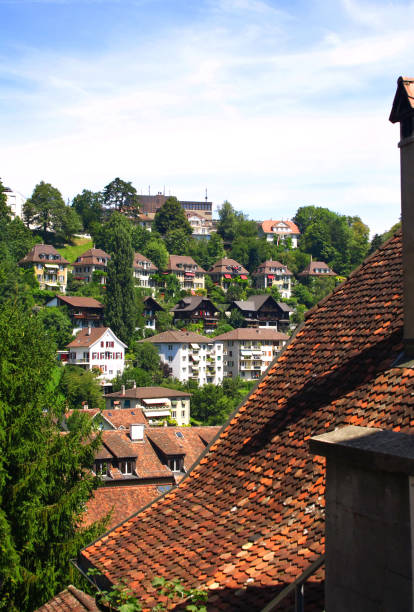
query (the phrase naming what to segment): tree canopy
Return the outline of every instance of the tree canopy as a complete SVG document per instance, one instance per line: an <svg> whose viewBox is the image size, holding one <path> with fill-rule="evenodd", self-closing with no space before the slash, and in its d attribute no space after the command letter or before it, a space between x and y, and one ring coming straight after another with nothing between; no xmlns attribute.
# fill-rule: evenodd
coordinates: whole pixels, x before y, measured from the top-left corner
<svg viewBox="0 0 414 612"><path fill-rule="evenodd" d="M72 206L81 219L84 230L90 230L93 224L100 223L102 222L103 210L103 196L101 192L94 192L84 189L81 194L75 196L72 202Z"/></svg>
<svg viewBox="0 0 414 612"><path fill-rule="evenodd" d="M182 230L186 235L190 236L192 233L192 228L188 221L184 210L176 197L169 197L156 213L154 219L153 225L155 230L164 236L169 232L176 230Z"/></svg>
<svg viewBox="0 0 414 612"><path fill-rule="evenodd" d="M121 212L132 218L136 218L139 213L139 198L136 190L132 183L123 180L118 177L106 185L103 191L103 205L106 211L116 211Z"/></svg>

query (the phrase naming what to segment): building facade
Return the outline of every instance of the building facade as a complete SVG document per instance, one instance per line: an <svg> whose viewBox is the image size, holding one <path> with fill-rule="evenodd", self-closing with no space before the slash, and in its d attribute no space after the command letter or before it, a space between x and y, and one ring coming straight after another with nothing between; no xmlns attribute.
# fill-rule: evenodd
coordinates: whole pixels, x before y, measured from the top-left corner
<svg viewBox="0 0 414 612"><path fill-rule="evenodd" d="M244 317L243 327L271 327L282 332L288 332L290 325L290 316L293 311L292 308L283 302L277 301L269 294L250 295L247 301L233 301L229 307L230 311L234 309L239 311Z"/></svg>
<svg viewBox="0 0 414 612"><path fill-rule="evenodd" d="M189 291L194 291L205 288L205 270L196 263L192 257L188 256L170 255L166 272L168 273L176 275L182 289Z"/></svg>
<svg viewBox="0 0 414 612"><path fill-rule="evenodd" d="M232 258L222 258L216 262L208 272L208 273L214 283L222 287L223 291L227 291L234 279L248 280L249 274L248 270Z"/></svg>
<svg viewBox="0 0 414 612"><path fill-rule="evenodd" d="M201 296L186 296L172 309L173 317L174 315L173 323L181 322L186 324L195 323L202 323L205 332L212 332L216 328L218 321L218 309L209 298Z"/></svg>
<svg viewBox="0 0 414 612"><path fill-rule="evenodd" d="M288 220L264 220L259 227L259 232L266 237L267 241L272 242L274 241L278 244L287 238L291 239L292 248L297 248L300 231L296 224Z"/></svg>
<svg viewBox="0 0 414 612"><path fill-rule="evenodd" d="M36 244L26 256L18 262L20 266L26 268L32 267L36 278L39 283L40 289L44 289L57 291L66 292L67 280L67 271L69 263L66 259L64 259L52 245Z"/></svg>
<svg viewBox="0 0 414 612"><path fill-rule="evenodd" d="M252 275L255 287L259 289L266 289L270 287L277 287L282 298L289 299L291 296L293 275L285 265L277 261L267 260L258 267Z"/></svg>
<svg viewBox="0 0 414 612"><path fill-rule="evenodd" d="M88 283L94 280L94 273L97 272L95 279L101 284L106 284L107 265L110 259L110 255L101 249L91 248L77 258L73 265L73 272L74 278Z"/></svg>
<svg viewBox="0 0 414 612"><path fill-rule="evenodd" d="M302 278L319 277L333 277L337 275L325 262L319 261L311 261L309 264L302 272L297 275Z"/></svg>
<svg viewBox="0 0 414 612"><path fill-rule="evenodd" d="M155 282L150 278L153 274L157 273L158 269L149 259L140 253L135 252L134 256L133 267L133 273L135 285L140 287L149 288L155 288Z"/></svg>
<svg viewBox="0 0 414 612"><path fill-rule="evenodd" d="M92 327L103 327L103 315L104 307L102 303L95 299L90 297L57 295L45 305L48 307L57 307L62 306L66 307L67 311L72 323L73 329L73 334L77 334L81 329Z"/></svg>

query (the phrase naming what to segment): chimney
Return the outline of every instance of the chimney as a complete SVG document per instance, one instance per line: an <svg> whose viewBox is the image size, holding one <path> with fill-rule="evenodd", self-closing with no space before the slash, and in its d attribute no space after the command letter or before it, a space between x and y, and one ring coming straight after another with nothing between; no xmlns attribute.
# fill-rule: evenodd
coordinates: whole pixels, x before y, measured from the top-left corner
<svg viewBox="0 0 414 612"><path fill-rule="evenodd" d="M124 397L125 395L125 385L122 385L121 388L121 393Z"/></svg>
<svg viewBox="0 0 414 612"><path fill-rule="evenodd" d="M89 326L88 328L87 335L90 336L91 334L91 327Z"/></svg>
<svg viewBox="0 0 414 612"><path fill-rule="evenodd" d="M133 383L133 389L136 389L136 380L134 380Z"/></svg>
<svg viewBox="0 0 414 612"><path fill-rule="evenodd" d="M414 226L414 78L399 77L397 89L393 103L390 119L392 123L400 122L400 143L399 141L401 172L401 207L403 250L403 298L404 320L404 348L405 356L409 358L414 357Z"/></svg>
<svg viewBox="0 0 414 612"><path fill-rule="evenodd" d="M136 442L143 442L144 440L144 432L145 426L142 424L131 424L130 427L130 435L131 441Z"/></svg>

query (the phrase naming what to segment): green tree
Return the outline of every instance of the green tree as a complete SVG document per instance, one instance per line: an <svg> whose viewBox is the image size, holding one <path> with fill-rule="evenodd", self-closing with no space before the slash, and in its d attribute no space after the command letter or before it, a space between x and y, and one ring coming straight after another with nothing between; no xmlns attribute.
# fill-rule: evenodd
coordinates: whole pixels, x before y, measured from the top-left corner
<svg viewBox="0 0 414 612"><path fill-rule="evenodd" d="M153 225L155 230L159 232L163 236L167 234L167 232L174 230L180 230L184 231L186 235L190 236L192 233L192 228L188 221L184 210L178 200L174 197L169 197L157 212L156 212Z"/></svg>
<svg viewBox="0 0 414 612"><path fill-rule="evenodd" d="M160 271L163 271L167 267L169 254L167 250L163 241L155 239L151 239L147 244L144 249L144 255L149 258Z"/></svg>
<svg viewBox="0 0 414 612"><path fill-rule="evenodd" d="M11 219L11 210L9 206L7 204L7 197L5 189L3 184L1 180L0 181L0 223L1 223L5 220L10 221Z"/></svg>
<svg viewBox="0 0 414 612"><path fill-rule="evenodd" d="M134 251L137 252L143 253L148 242L152 239L154 239L154 233L149 231L141 226L139 225L134 225L131 236L132 244Z"/></svg>
<svg viewBox="0 0 414 612"><path fill-rule="evenodd" d="M132 218L137 218L139 213L139 198L136 191L131 182L124 181L118 177L105 186L103 193L103 204L105 211L117 211L123 213Z"/></svg>
<svg viewBox="0 0 414 612"><path fill-rule="evenodd" d="M157 348L150 342L139 342L136 346L134 352L134 365L148 372L153 373L160 371L160 357Z"/></svg>
<svg viewBox="0 0 414 612"><path fill-rule="evenodd" d="M103 196L101 192L94 192L84 189L81 194L75 196L72 202L72 206L81 219L84 230L90 230L93 223L102 223L103 209Z"/></svg>
<svg viewBox="0 0 414 612"><path fill-rule="evenodd" d="M75 366L68 365L63 368L63 372L59 384L59 388L66 400L67 407L71 409L81 409L83 402L86 402L89 408L103 409L104 405L104 400L102 394L102 388L97 377L98 373Z"/></svg>
<svg viewBox="0 0 414 612"><path fill-rule="evenodd" d="M70 239L73 234L80 229L81 223L77 213L72 209L66 206L59 190L48 183L41 181L34 189L31 197L25 203L23 207L23 214L26 224L34 227L42 231L43 237L46 241L48 231L56 232L60 236L65 239Z"/></svg>
<svg viewBox="0 0 414 612"><path fill-rule="evenodd" d="M54 343L58 349L64 349L71 340L73 336L72 331L72 326L70 318L64 310L58 307L45 307L39 311L37 316L43 327L50 341Z"/></svg>
<svg viewBox="0 0 414 612"><path fill-rule="evenodd" d="M188 240L189 236L185 229L179 228L175 228L167 231L164 238L166 247L168 252L177 255L186 255L188 251Z"/></svg>
<svg viewBox="0 0 414 612"><path fill-rule="evenodd" d="M73 579L69 562L83 546L100 534L96 526L86 529L80 527L85 505L97 483L89 470L100 442L99 437L91 438L91 423L84 420L68 435L62 436L56 425L63 408L51 376L55 368L54 346L50 344L39 320L15 305L7 305L0 310L0 338L2 349L0 357L0 579L0 608L13 612L30 612L63 588Z"/></svg>
<svg viewBox="0 0 414 612"><path fill-rule="evenodd" d="M235 237L236 229L236 224L237 220L235 211L231 204L226 200L220 207L218 211L219 217L219 221L217 227L217 232L222 238L225 243L231 243Z"/></svg>
<svg viewBox="0 0 414 612"><path fill-rule="evenodd" d="M135 329L136 317L136 308L132 266L134 254L131 243L131 234L122 215L114 212L107 225L111 235L110 248L111 259L108 263L106 290L105 324L124 342L128 344Z"/></svg>

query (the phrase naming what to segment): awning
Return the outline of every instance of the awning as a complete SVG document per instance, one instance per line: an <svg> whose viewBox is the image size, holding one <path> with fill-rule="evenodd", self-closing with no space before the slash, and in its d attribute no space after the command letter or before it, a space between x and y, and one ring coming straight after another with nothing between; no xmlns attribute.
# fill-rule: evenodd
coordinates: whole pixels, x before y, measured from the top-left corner
<svg viewBox="0 0 414 612"><path fill-rule="evenodd" d="M198 344L194 344L192 343L190 344L191 348L198 350L200 349L200 346Z"/></svg>
<svg viewBox="0 0 414 612"><path fill-rule="evenodd" d="M268 275L268 279L272 280L276 277L274 275Z"/></svg>
<svg viewBox="0 0 414 612"><path fill-rule="evenodd" d="M230 274L224 274L224 278L229 279L231 279L232 278Z"/></svg>
<svg viewBox="0 0 414 612"><path fill-rule="evenodd" d="M196 275L192 272L185 272L185 276L188 277L193 277Z"/></svg>
<svg viewBox="0 0 414 612"><path fill-rule="evenodd" d="M144 409L145 416L148 418L153 417L167 417L171 416L171 411L167 410L159 410L155 411Z"/></svg>
<svg viewBox="0 0 414 612"><path fill-rule="evenodd" d="M59 268L59 265L57 264L45 264L45 267L48 268Z"/></svg>
<svg viewBox="0 0 414 612"><path fill-rule="evenodd" d="M198 355L193 355L192 358L194 361L198 361L200 358L200 356Z"/></svg>
<svg viewBox="0 0 414 612"><path fill-rule="evenodd" d="M242 348L241 353L244 357L244 355L249 355L249 357L252 353L252 350L250 349L243 349Z"/></svg>
<svg viewBox="0 0 414 612"><path fill-rule="evenodd" d="M247 276L243 274L239 276L241 277L240 278L244 280L247 280Z"/></svg>
<svg viewBox="0 0 414 612"><path fill-rule="evenodd" d="M168 403L168 402L167 398L156 398L152 399L143 399L142 402L149 405L162 404L164 405Z"/></svg>

